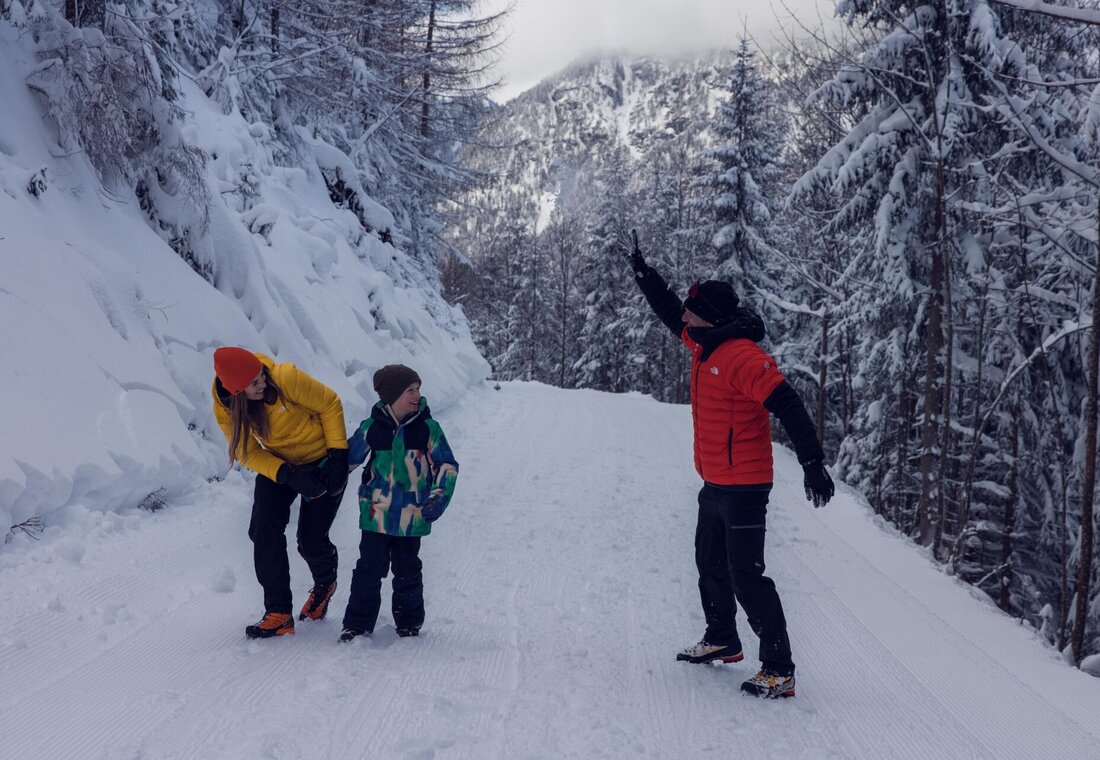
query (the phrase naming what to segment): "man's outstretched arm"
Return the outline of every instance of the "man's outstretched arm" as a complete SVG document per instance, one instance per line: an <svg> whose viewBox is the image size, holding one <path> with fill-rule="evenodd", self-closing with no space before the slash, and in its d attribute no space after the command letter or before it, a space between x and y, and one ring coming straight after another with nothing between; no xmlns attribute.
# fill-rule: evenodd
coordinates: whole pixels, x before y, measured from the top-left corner
<svg viewBox="0 0 1100 760"><path fill-rule="evenodd" d="M678 339L681 335L684 325L682 318L683 312L683 303L670 288L658 272L647 264L638 246L636 233L634 239L634 246L629 256L629 262L634 273L635 281L655 314Z"/></svg>

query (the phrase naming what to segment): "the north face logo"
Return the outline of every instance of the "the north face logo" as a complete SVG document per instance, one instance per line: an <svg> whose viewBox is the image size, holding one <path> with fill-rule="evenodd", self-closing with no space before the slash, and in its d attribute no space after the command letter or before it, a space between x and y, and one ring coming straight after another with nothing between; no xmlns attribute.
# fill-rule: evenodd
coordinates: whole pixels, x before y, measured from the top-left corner
<svg viewBox="0 0 1100 760"><path fill-rule="evenodd" d="M719 370L717 366L711 366L710 369L711 374L716 375L716 377L719 373Z"/></svg>

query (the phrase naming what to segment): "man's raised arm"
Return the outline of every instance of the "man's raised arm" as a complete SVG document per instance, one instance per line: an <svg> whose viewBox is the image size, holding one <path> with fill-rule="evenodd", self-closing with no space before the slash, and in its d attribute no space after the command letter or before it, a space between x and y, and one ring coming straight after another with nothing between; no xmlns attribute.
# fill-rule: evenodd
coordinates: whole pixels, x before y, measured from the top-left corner
<svg viewBox="0 0 1100 760"><path fill-rule="evenodd" d="M683 312L683 305L680 299L670 288L658 272L647 264L638 246L637 234L633 231L633 249L628 256L630 265L634 273L635 281L655 314L678 339L681 335L684 325L682 318Z"/></svg>

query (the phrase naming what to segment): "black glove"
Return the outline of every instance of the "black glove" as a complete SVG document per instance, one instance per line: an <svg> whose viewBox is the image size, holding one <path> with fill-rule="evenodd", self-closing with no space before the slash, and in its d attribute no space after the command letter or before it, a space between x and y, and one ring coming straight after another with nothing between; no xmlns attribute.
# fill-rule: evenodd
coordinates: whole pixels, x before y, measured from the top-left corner
<svg viewBox="0 0 1100 760"><path fill-rule="evenodd" d="M804 485L806 497L812 502L815 508L824 507L835 493L835 487L830 475L821 460L804 464Z"/></svg>
<svg viewBox="0 0 1100 760"><path fill-rule="evenodd" d="M632 269L636 274L641 275L644 271L646 267L646 263L644 257L639 248L636 230L632 229L633 247L628 256L629 262Z"/></svg>
<svg viewBox="0 0 1100 760"><path fill-rule="evenodd" d="M327 492L326 486L319 469L314 466L296 467L284 462L278 470L276 480L301 494L303 498L308 499L318 498Z"/></svg>
<svg viewBox="0 0 1100 760"><path fill-rule="evenodd" d="M328 493L336 494L345 489L349 475L348 449L328 449L328 455L323 469L324 477Z"/></svg>
<svg viewBox="0 0 1100 760"><path fill-rule="evenodd" d="M420 505L422 517L428 522L431 523L438 519L443 513L442 495L436 494L428 498Z"/></svg>

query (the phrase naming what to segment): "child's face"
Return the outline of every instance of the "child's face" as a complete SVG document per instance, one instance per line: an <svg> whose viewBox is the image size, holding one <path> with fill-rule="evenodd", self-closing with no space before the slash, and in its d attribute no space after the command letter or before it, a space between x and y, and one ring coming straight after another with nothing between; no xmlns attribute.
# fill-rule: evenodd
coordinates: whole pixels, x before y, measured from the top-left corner
<svg viewBox="0 0 1100 760"><path fill-rule="evenodd" d="M392 405L395 416L399 419L403 419L418 410L419 404L421 398L420 387L420 383L414 383L407 387Z"/></svg>

